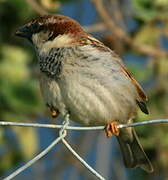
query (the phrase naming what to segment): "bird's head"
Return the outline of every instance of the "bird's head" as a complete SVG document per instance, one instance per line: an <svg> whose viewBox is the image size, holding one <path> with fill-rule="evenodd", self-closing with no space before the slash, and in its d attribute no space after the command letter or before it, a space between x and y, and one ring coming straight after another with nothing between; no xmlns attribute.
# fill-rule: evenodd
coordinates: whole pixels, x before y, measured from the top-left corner
<svg viewBox="0 0 168 180"><path fill-rule="evenodd" d="M45 15L34 19L28 23L18 29L15 34L18 36L25 38L32 42L35 47L38 48L46 50L49 48L58 47L64 47L69 46L78 42L78 41L81 37L86 36L86 34L78 22L68 17L61 15Z"/></svg>

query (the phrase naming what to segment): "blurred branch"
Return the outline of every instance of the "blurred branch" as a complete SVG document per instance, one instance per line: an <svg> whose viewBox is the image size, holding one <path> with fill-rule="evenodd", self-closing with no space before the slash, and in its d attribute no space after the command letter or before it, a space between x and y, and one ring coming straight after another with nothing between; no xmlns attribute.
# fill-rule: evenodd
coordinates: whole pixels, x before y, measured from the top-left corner
<svg viewBox="0 0 168 180"><path fill-rule="evenodd" d="M41 5L46 9L48 10L52 10L56 12L56 10L60 8L60 2L51 0L40 0Z"/></svg>
<svg viewBox="0 0 168 180"><path fill-rule="evenodd" d="M38 4L36 0L27 0L25 1L29 4L30 8L31 6L33 10L34 9L39 15L44 15L49 13L41 6L40 6L39 2Z"/></svg>
<svg viewBox="0 0 168 180"><path fill-rule="evenodd" d="M151 46L145 45L136 44L132 38L120 27L114 23L114 22L108 13L106 9L103 4L103 1L101 0L92 0L93 3L100 17L101 17L108 29L110 29L117 38L121 40L127 44L135 50L143 54L144 54L157 57L164 56L168 56L168 53L165 51L161 49L155 48Z"/></svg>
<svg viewBox="0 0 168 180"><path fill-rule="evenodd" d="M87 33L91 33L100 31L104 31L108 29L107 28L105 24L103 23L97 23L99 24L94 24L89 26L85 26L83 27L84 29Z"/></svg>
<svg viewBox="0 0 168 180"><path fill-rule="evenodd" d="M106 1L109 2L109 6L107 7L111 7L109 8L114 7L112 11L112 12L114 16L115 22L119 22L123 24L124 26L123 21L124 23L124 15L121 10L120 7L120 5L122 2L118 0L110 0Z"/></svg>
<svg viewBox="0 0 168 180"><path fill-rule="evenodd" d="M104 22L108 29L110 29L118 38L122 39L127 42L131 41L130 40L130 39L126 34L123 29L119 27L114 23L112 19L107 12L107 11L104 7L102 0L92 0L93 4L94 4L97 11L100 16Z"/></svg>

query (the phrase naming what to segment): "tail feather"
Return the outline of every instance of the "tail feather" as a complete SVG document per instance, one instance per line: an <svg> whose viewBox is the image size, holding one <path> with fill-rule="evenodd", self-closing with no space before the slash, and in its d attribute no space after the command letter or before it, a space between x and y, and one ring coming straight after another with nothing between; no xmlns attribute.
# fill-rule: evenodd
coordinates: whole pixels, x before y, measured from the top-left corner
<svg viewBox="0 0 168 180"><path fill-rule="evenodd" d="M132 131L133 139L131 142L123 140L122 136L118 136L117 138L120 145L121 150L123 157L124 163L127 168L134 168L139 167L148 172L152 172L153 170L152 164L151 163L144 151L140 143L136 134L135 130L132 127Z"/></svg>

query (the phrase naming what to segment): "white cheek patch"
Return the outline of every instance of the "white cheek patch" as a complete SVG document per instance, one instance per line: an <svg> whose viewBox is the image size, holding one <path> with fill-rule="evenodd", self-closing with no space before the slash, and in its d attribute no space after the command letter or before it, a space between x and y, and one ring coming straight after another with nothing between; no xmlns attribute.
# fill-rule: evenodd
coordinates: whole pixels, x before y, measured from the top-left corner
<svg viewBox="0 0 168 180"><path fill-rule="evenodd" d="M69 46L72 41L72 37L71 39L70 35L66 34L62 35L59 35L54 39L50 41L45 41L46 37L45 36L47 35L41 32L40 33L34 34L32 37L33 44L35 45L38 50L39 51L44 53L49 51L52 48L59 48Z"/></svg>
<svg viewBox="0 0 168 180"><path fill-rule="evenodd" d="M39 42L38 34L33 34L32 36L32 40L34 44L38 44Z"/></svg>
<svg viewBox="0 0 168 180"><path fill-rule="evenodd" d="M41 49L43 45L43 40L41 39L39 34L36 34L32 35L32 40L34 45L39 49Z"/></svg>

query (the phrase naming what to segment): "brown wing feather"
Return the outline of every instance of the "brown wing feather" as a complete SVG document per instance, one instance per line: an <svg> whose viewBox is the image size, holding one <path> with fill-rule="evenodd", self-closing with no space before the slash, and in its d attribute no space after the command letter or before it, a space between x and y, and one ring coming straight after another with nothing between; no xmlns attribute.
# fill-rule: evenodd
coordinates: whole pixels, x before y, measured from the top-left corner
<svg viewBox="0 0 168 180"><path fill-rule="evenodd" d="M129 71L124 67L125 66L121 64L123 63L117 62L121 65L121 69L126 76L130 79L136 88L137 92L138 92L138 96L136 100L137 105L138 105L142 112L146 113L144 114L149 114L149 112L145 103L146 100L147 102L147 97L144 91L139 84L133 77Z"/></svg>
<svg viewBox="0 0 168 180"><path fill-rule="evenodd" d="M129 71L123 66L125 65L123 65L119 62L117 62L121 65L121 69L126 76L130 79L136 88L139 96L137 100L140 101L147 101L147 97L144 91L139 84L133 77Z"/></svg>

